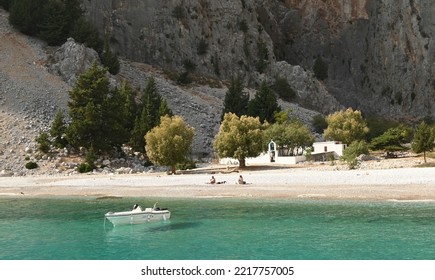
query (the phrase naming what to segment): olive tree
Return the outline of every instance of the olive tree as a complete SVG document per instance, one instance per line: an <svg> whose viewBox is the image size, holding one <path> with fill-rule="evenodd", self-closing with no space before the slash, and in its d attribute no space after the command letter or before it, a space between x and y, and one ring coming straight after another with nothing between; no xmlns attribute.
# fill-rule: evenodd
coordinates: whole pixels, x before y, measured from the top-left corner
<svg viewBox="0 0 435 280"><path fill-rule="evenodd" d="M308 147L312 146L314 141L314 137L308 127L299 121L294 120L290 122L278 123L271 125L266 129L264 133L266 142L272 140L276 143L279 148L279 154L281 155L290 156L299 155Z"/></svg>
<svg viewBox="0 0 435 280"><path fill-rule="evenodd" d="M148 157L153 164L164 166L171 166L172 173L175 174L177 164L185 162L189 154L195 131L194 129L185 123L181 116L175 116L171 117L168 115L161 117L160 124L146 133L145 138L146 145L145 149Z"/></svg>
<svg viewBox="0 0 435 280"><path fill-rule="evenodd" d="M324 138L331 140L340 141L348 145L355 141L364 139L364 137L369 131L367 124L365 120L362 116L360 111L357 110L355 111L351 108L346 109L348 110L336 112L327 116L326 120L328 127L324 131Z"/></svg>
<svg viewBox="0 0 435 280"><path fill-rule="evenodd" d="M229 157L238 159L239 163L239 167L246 167L245 160L248 157L256 157L262 152L264 147L263 134L263 126L260 121L259 117L253 117L243 116L239 117L233 113L226 113L220 127L219 131L214 140L214 147L219 157Z"/></svg>

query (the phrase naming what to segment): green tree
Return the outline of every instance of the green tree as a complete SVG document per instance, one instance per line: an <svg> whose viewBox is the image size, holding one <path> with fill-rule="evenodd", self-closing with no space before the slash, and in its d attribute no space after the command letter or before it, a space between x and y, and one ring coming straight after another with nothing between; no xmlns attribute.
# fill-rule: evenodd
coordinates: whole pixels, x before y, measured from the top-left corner
<svg viewBox="0 0 435 280"><path fill-rule="evenodd" d="M38 25L43 17L43 11L45 0L15 0L11 3L10 7L9 22L22 33L33 36L37 35L39 30Z"/></svg>
<svg viewBox="0 0 435 280"><path fill-rule="evenodd" d="M425 121L424 121L420 123L415 132L414 137L412 144L412 150L417 153L419 153L423 152L424 156L424 161L426 164L426 152L432 151L435 145L434 140L435 142L435 136L434 129L429 126Z"/></svg>
<svg viewBox="0 0 435 280"><path fill-rule="evenodd" d="M66 129L66 125L64 120L64 116L62 112L62 111L59 110L55 116L55 117L50 130L50 135L55 138L54 141L54 145L59 148L62 148L66 146L67 142L65 138Z"/></svg>
<svg viewBox="0 0 435 280"><path fill-rule="evenodd" d="M107 71L98 67L95 62L85 73L80 76L76 84L69 93L70 97L68 104L71 121L67 129L67 136L69 141L73 146L86 148L93 147L98 151L107 151L111 149L115 146L121 145L126 134L124 124L125 117L124 110L118 110L123 107L125 101L122 97L118 90L110 91L109 86L109 81L106 75Z"/></svg>
<svg viewBox="0 0 435 280"><path fill-rule="evenodd" d="M277 145L279 150L278 151L279 155L285 156L289 156L300 155L308 147L312 146L314 141L314 137L309 129L301 122L297 120L292 120L294 121L283 123L275 123L269 126L264 132L264 138L266 142L273 140Z"/></svg>
<svg viewBox="0 0 435 280"><path fill-rule="evenodd" d="M42 13L43 13L43 17L40 19L38 19L38 36L52 46L62 44L66 39L67 34L66 29L67 24L65 16L65 6L63 1L57 0L48 0L44 5Z"/></svg>
<svg viewBox="0 0 435 280"><path fill-rule="evenodd" d="M167 115L172 115L172 113L168 107L166 101L162 98L157 89L154 77L150 77L146 87L141 98L140 114L136 118L134 123L134 127L132 132L131 141L130 141L134 150L142 152L145 152L145 142L144 135L153 128L158 125L162 116Z"/></svg>
<svg viewBox="0 0 435 280"><path fill-rule="evenodd" d="M84 10L83 12L82 5L83 0L64 0L65 8L65 20L66 24L65 25L66 32L68 33L67 36L70 36L71 33L77 21L78 21L83 18Z"/></svg>
<svg viewBox="0 0 435 280"><path fill-rule="evenodd" d="M256 157L264 150L263 131L263 126L261 123L259 118L244 116L239 117L233 113L226 113L220 127L219 131L214 140L214 148L219 157L229 157L238 159L240 168L246 166L245 158L249 157Z"/></svg>
<svg viewBox="0 0 435 280"><path fill-rule="evenodd" d="M408 150L406 149L408 148L403 145L408 142L411 134L411 132L409 128L403 125L399 125L401 126L391 128L381 135L377 137L373 138L369 146L373 150L382 150L387 152L387 157L394 157L396 152Z"/></svg>
<svg viewBox="0 0 435 280"><path fill-rule="evenodd" d="M290 101L294 100L296 96L296 92L293 89L289 84L286 78L283 78L279 77L277 78L276 78L274 83L272 87L273 91L281 98L286 101Z"/></svg>
<svg viewBox="0 0 435 280"><path fill-rule="evenodd" d="M82 17L81 16L74 24L71 30L70 35L76 42L84 44L88 47L94 49L97 53L101 54L104 48L104 43L99 34L98 30L92 24Z"/></svg>
<svg viewBox="0 0 435 280"><path fill-rule="evenodd" d="M224 106L221 119L223 120L224 115L230 112L235 114L239 116L246 115L248 106L249 99L249 95L244 92L244 87L241 78L237 76L231 79L230 85L225 95L224 102Z"/></svg>
<svg viewBox="0 0 435 280"><path fill-rule="evenodd" d="M248 114L254 117L258 116L261 122L268 121L266 122L273 123L274 121L274 117L275 113L281 111L281 109L278 105L276 95L272 91L270 87L265 83L267 82L262 82L253 99L249 101L248 106Z"/></svg>
<svg viewBox="0 0 435 280"><path fill-rule="evenodd" d="M100 58L103 65L107 67L109 72L113 75L115 75L119 73L120 69L120 63L116 54L113 53L110 49L109 44L107 39L106 38L103 51L100 55Z"/></svg>
<svg viewBox="0 0 435 280"><path fill-rule="evenodd" d="M187 161L193 139L195 132L194 128L188 126L180 116L176 116L172 117L168 116L163 116L160 121L160 125L156 126L145 135L146 151L148 157L153 164L164 166L171 166L172 173L175 174L177 164L183 163Z"/></svg>
<svg viewBox="0 0 435 280"><path fill-rule="evenodd" d="M358 162L357 157L363 154L365 155L369 154L369 151L367 143L363 140L358 140L353 142L344 150L343 154L344 155L340 158L347 163L350 169L354 169L358 166Z"/></svg>
<svg viewBox="0 0 435 280"><path fill-rule="evenodd" d="M371 142L371 140L381 135L391 128L397 127L401 124L396 121L395 121L381 117L372 116L367 118L367 125L369 129L369 133L366 136L366 138L367 142Z"/></svg>
<svg viewBox="0 0 435 280"><path fill-rule="evenodd" d="M138 91L133 89L125 80L121 84L120 88L118 89L120 94L123 101L124 106L120 108L122 111L123 116L125 116L125 126L126 130L130 132L133 130L136 117L138 113L138 107L139 107L136 102L136 99L138 95Z"/></svg>
<svg viewBox="0 0 435 280"><path fill-rule="evenodd" d="M321 114L316 114L312 119L312 124L314 128L315 132L322 134L324 133L324 131L328 126L328 124L325 117Z"/></svg>
<svg viewBox="0 0 435 280"><path fill-rule="evenodd" d="M328 127L324 131L324 137L327 139L337 141L341 141L345 144L349 144L355 141L364 139L365 136L369 131L365 120L362 116L360 111L355 111L351 108L346 109L348 110L336 112L327 116L326 120Z"/></svg>
<svg viewBox="0 0 435 280"><path fill-rule="evenodd" d="M33 36L38 36L50 45L61 45L70 35L74 25L81 18L83 14L81 7L81 0L49 0L45 1L41 0L14 0L11 6L9 20L11 24L23 33Z"/></svg>
<svg viewBox="0 0 435 280"><path fill-rule="evenodd" d="M40 133L40 134L36 139L37 144L38 142L38 150L44 153L48 153L50 149L50 143L49 136L47 133L43 132L44 133Z"/></svg>

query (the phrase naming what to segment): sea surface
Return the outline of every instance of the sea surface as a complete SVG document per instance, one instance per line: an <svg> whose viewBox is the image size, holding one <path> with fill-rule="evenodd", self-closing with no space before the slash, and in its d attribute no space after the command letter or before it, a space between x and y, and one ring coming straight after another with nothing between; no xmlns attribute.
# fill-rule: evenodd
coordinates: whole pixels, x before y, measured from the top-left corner
<svg viewBox="0 0 435 280"><path fill-rule="evenodd" d="M263 200L219 198L186 199L124 198L112 198L98 199L94 197L78 198L45 198L5 197L0 199L0 260L7 260L275 260L435 260L435 202L405 202L389 201L381 202L306 200ZM134 203L138 203L143 207L151 207L157 200L160 207L168 207L172 212L171 220L137 225L131 225L114 227L104 216L105 212L130 210Z"/></svg>

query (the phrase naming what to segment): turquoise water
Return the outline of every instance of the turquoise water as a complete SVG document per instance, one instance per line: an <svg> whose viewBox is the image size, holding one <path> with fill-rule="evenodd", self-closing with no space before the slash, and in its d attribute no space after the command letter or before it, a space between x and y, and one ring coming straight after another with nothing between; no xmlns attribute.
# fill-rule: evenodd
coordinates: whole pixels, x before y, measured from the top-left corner
<svg viewBox="0 0 435 280"><path fill-rule="evenodd" d="M150 207L157 199L141 198L103 199L89 198L18 198L0 198L0 259L33 260L125 260L161 259L166 260L242 260L270 259L335 260L366 260L435 259L435 203L427 202L402 203L396 202L356 202L304 200L273 200L207 199L158 199L160 207L169 207L172 213L171 220L140 225L113 227L109 221L104 221L103 216L105 212L129 210L134 203Z"/></svg>

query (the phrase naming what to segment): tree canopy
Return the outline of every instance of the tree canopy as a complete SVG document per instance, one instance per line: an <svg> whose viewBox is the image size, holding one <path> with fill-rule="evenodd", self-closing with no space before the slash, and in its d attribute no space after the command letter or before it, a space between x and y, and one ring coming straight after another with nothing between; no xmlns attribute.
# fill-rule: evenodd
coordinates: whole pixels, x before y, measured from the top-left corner
<svg viewBox="0 0 435 280"><path fill-rule="evenodd" d="M238 76L231 79L231 83L225 95L224 103L224 107L221 119L223 119L225 113L233 113L239 116L246 115L247 113L249 99L249 95L243 91L244 87L241 79Z"/></svg>
<svg viewBox="0 0 435 280"><path fill-rule="evenodd" d="M195 132L195 129L186 124L181 116L163 116L160 121L160 125L156 126L145 135L146 147L146 152L151 162L158 165L165 166L171 166L172 172L175 173L177 164L184 163L188 157Z"/></svg>
<svg viewBox="0 0 435 280"><path fill-rule="evenodd" d="M259 116L260 122L268 121L266 122L273 123L274 121L274 117L275 113L281 111L281 109L278 105L276 95L267 84L266 82L262 82L253 99L249 101L248 108L248 115L255 117Z"/></svg>
<svg viewBox="0 0 435 280"><path fill-rule="evenodd" d="M399 125L401 126L391 128L381 135L377 137L373 138L369 146L373 150L382 150L386 152L388 157L393 156L395 152L404 151L409 149L403 145L408 142L410 138L411 132L409 128L403 125Z"/></svg>
<svg viewBox="0 0 435 280"><path fill-rule="evenodd" d="M131 137L130 142L135 151L145 152L145 142L144 135L153 128L159 124L162 116L168 115L172 115L171 111L168 107L166 101L162 98L157 89L154 77L150 77L148 81L147 85L141 97L141 101L138 107L138 113L134 121L134 126Z"/></svg>
<svg viewBox="0 0 435 280"><path fill-rule="evenodd" d="M303 124L300 121L295 120L285 123L276 123L270 126L265 130L264 135L265 141L273 140L277 145L279 149L279 155L288 156L300 155L306 148L312 146L314 141L314 137L308 127Z"/></svg>
<svg viewBox="0 0 435 280"><path fill-rule="evenodd" d="M109 87L109 81L106 75L106 70L98 67L95 62L85 73L80 76L76 84L69 93L70 97L68 104L71 121L67 129L67 134L69 142L74 146L88 148L93 147L98 151L107 151L113 148L113 146L119 146L126 141L128 133L126 130L126 116L124 110L119 110L125 104L125 100L118 90L111 91Z"/></svg>
<svg viewBox="0 0 435 280"><path fill-rule="evenodd" d="M219 131L214 140L214 149L219 157L231 157L239 160L239 167L246 167L245 160L248 157L256 157L264 150L263 131L263 126L258 117L253 117L243 116L239 117L233 113L226 113L220 127Z"/></svg>
<svg viewBox="0 0 435 280"><path fill-rule="evenodd" d="M425 121L424 121L420 123L415 132L414 137L412 144L412 148L414 152L419 153L423 152L424 156L424 161L426 164L426 152L431 151L435 146L435 133L434 129L429 126Z"/></svg>
<svg viewBox="0 0 435 280"><path fill-rule="evenodd" d="M366 122L362 116L361 112L357 110L355 111L351 108L346 109L348 110L343 111L339 111L334 113L327 116L326 120L328 127L324 131L324 137L329 140L340 141L348 145L354 141L360 140L364 139L365 135L369 132Z"/></svg>

